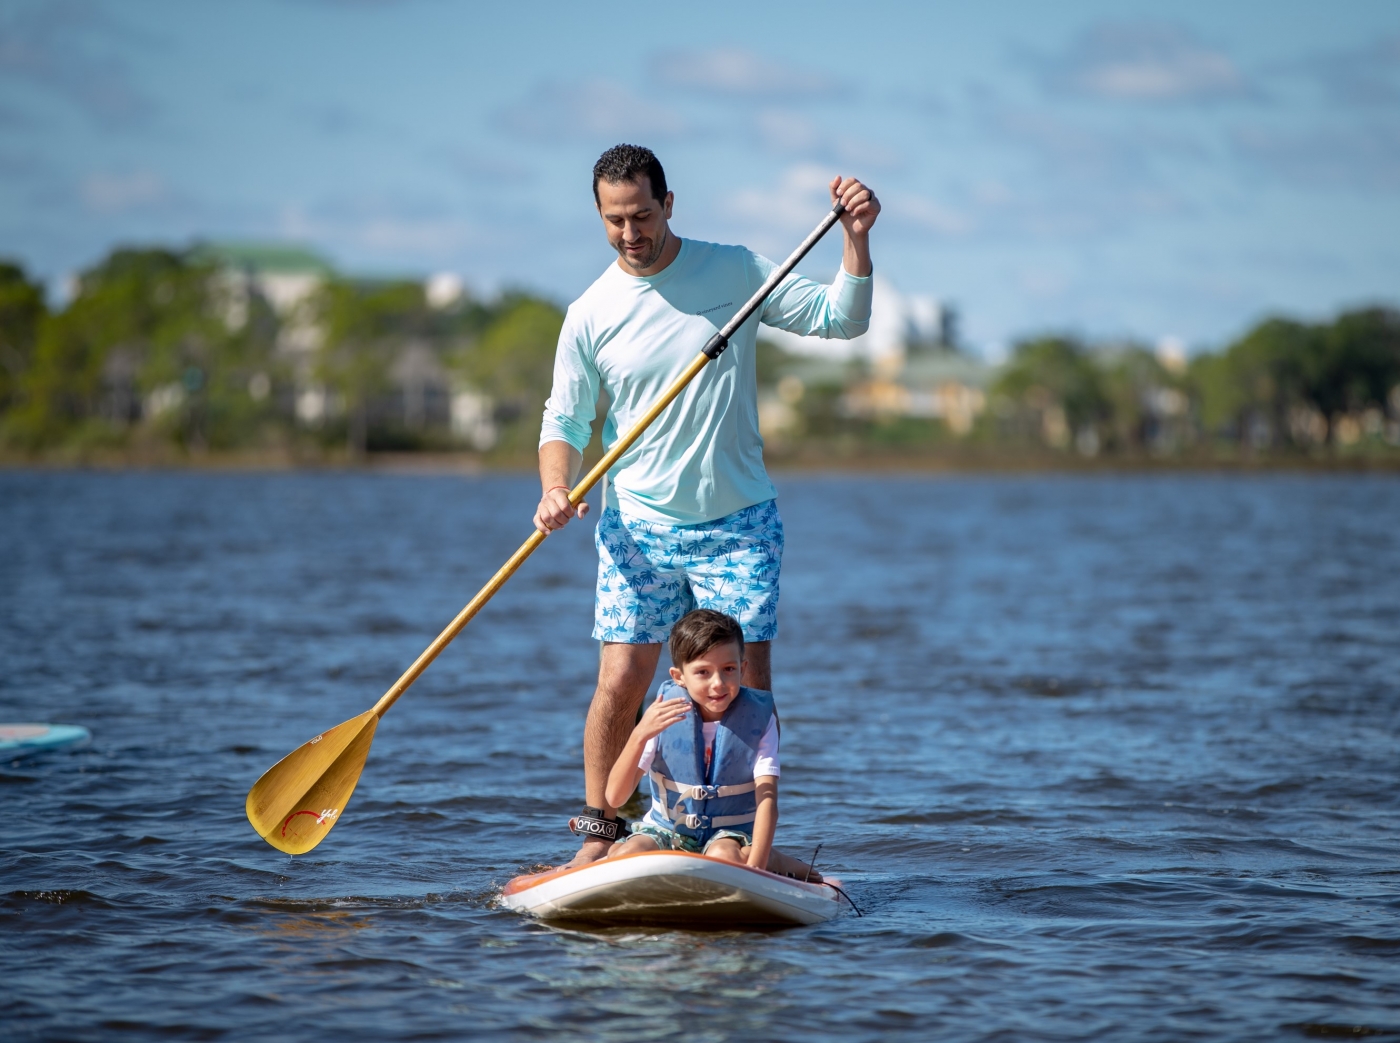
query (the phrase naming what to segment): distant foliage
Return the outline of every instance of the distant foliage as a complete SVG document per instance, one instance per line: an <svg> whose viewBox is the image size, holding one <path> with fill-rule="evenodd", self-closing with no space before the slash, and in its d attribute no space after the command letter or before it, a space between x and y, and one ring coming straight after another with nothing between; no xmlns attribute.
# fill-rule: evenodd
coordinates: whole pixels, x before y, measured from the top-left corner
<svg viewBox="0 0 1400 1043"><path fill-rule="evenodd" d="M167 445L185 451L304 446L347 449L354 456L376 448L453 448L465 443L451 431L454 394L475 394L488 415L475 421L500 431L499 445L532 446L551 381L554 350L563 315L552 303L517 292L487 304L466 299L434 309L418 281L327 278L306 299L280 313L253 288L221 269L205 250L122 249L82 274L67 307L50 313L41 287L14 264L0 263L0 444L26 453Z"/></svg>
<svg viewBox="0 0 1400 1043"><path fill-rule="evenodd" d="M246 401L246 386L252 368L270 363L271 343L259 343L247 331L232 331L221 318L217 287L211 268L189 263L182 255L164 250L120 250L81 277L76 296L63 311L42 318L31 362L20 383L20 393L5 418L5 431L11 441L35 448L64 441L118 441L136 421L147 418L153 431L190 447L234 445L255 418Z"/></svg>
<svg viewBox="0 0 1400 1043"><path fill-rule="evenodd" d="M1341 314L1333 323L1312 325L1281 319L1266 320L1218 355L1200 356L1191 367L1191 386L1206 436L1259 450L1280 447L1302 450L1324 445L1353 446L1363 442L1400 441L1400 312L1379 307Z"/></svg>
<svg viewBox="0 0 1400 1043"><path fill-rule="evenodd" d="M404 280L381 283L359 283L341 278L328 281L309 302L310 320L320 332L321 341L312 373L336 397L345 419L348 451L357 456L368 452L372 412L378 400L391 391L391 371L397 355L413 340L427 341L439 333L433 312L427 305L422 284Z"/></svg>
<svg viewBox="0 0 1400 1043"><path fill-rule="evenodd" d="M537 442L543 407L552 386L553 364L564 313L550 303L522 293L509 294L500 301L482 334L457 356L459 372L472 384L491 396L497 405L497 418L502 427L501 449L532 450Z"/></svg>
<svg viewBox="0 0 1400 1043"><path fill-rule="evenodd" d="M47 313L42 287L28 279L20 266L0 261L0 414L18 404L22 385L32 367L36 344L41 324Z"/></svg>
<svg viewBox="0 0 1400 1043"><path fill-rule="evenodd" d="M1105 372L1083 345L1069 338L1049 337L1024 342L1016 347L1013 357L992 389L1002 400L1003 435L1016 439L1042 439L1053 448L1064 449L1077 439L1082 446L1091 440L1096 453L1101 430L1112 414L1106 387Z"/></svg>
<svg viewBox="0 0 1400 1043"><path fill-rule="evenodd" d="M1146 452L1166 456L1196 446L1229 446L1249 452L1309 452L1325 449L1388 451L1400 445L1400 312L1373 308L1341 314L1334 322L1313 325L1277 318L1262 322L1221 352L1198 355L1189 366L1168 367L1153 353L1136 345L1090 346L1071 338L1039 338L1019 343L993 386L993 406L987 421L992 439L1007 444L1036 444L1090 456L1103 452Z"/></svg>
<svg viewBox="0 0 1400 1043"><path fill-rule="evenodd" d="M473 448L521 460L533 455L564 313L553 303L519 291L485 302L463 297L430 301L420 281L348 279L320 271L295 303L265 299L257 281L208 250L120 249L80 276L71 301L50 310L41 287L16 264L0 262L0 442L11 454L163 447L175 451L266 449L362 454L381 449ZM979 452L1178 457L1205 454L1394 454L1400 451L1400 311L1372 306L1317 324L1269 318L1217 353L1200 354L1189 363L1133 344L1091 344L1069 336L1040 336L1019 342L988 388L952 383L908 387L866 362L818 366L761 340L756 355L760 416L772 450L878 454L944 450L960 444Z"/></svg>

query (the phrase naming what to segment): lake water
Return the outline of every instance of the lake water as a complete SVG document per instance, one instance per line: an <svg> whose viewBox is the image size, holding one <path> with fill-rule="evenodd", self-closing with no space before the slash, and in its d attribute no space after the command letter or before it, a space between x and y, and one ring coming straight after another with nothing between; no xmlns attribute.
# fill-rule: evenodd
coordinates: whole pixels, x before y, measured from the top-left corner
<svg viewBox="0 0 1400 1043"><path fill-rule="evenodd" d="M368 708L526 534L537 485L527 477L7 473L0 473L0 720L83 723L95 736L84 750L0 765L0 1030L5 1039L1161 1040L1400 1036L1400 481L1365 477L782 477L780 502L789 535L774 682L785 725L780 846L842 876L865 915L778 933L584 932L543 928L497 906L499 887L522 868L570 854L564 820L581 805L580 731L593 680L591 525L556 534L386 717L349 810L321 847L293 861L260 841L242 815L245 792L262 771L308 737Z"/></svg>

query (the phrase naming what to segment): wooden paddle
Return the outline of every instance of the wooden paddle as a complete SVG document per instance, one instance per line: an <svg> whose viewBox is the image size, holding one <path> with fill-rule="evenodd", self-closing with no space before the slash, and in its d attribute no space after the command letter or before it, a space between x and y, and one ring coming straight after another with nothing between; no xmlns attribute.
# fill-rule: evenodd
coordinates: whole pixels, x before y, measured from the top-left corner
<svg viewBox="0 0 1400 1043"><path fill-rule="evenodd" d="M324 732L295 749L260 777L246 797L246 814L257 833L272 846L293 855L314 849L342 816L362 772L379 719L504 584L546 537L537 530L527 539L371 709ZM723 353L731 337L842 215L844 208L838 202L822 221L752 297L709 342L644 416L610 449L569 494L569 502L576 507L601 478L705 366Z"/></svg>

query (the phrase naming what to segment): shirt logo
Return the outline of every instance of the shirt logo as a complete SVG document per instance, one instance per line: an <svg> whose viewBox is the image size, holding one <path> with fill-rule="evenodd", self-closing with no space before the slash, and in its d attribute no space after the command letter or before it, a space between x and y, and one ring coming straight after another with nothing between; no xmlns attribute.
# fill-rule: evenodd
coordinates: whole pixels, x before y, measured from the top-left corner
<svg viewBox="0 0 1400 1043"><path fill-rule="evenodd" d="M695 313L698 316L702 316L721 309L732 306L732 302L724 302L724 303L713 306Z"/></svg>

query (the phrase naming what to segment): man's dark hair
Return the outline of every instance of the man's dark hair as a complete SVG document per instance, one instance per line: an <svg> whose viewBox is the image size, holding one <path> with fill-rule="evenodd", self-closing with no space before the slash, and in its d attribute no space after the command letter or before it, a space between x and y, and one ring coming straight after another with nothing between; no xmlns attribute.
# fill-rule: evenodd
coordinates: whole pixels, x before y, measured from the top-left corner
<svg viewBox="0 0 1400 1043"><path fill-rule="evenodd" d="M637 181L645 176L649 181L653 197L659 202L663 202L668 191L664 171L661 164L653 152L648 148L627 144L619 144L607 150L600 156L593 169L593 193L595 197L595 205L600 205L598 186L600 180L615 184Z"/></svg>
<svg viewBox="0 0 1400 1043"><path fill-rule="evenodd" d="M672 663L677 668L695 660L717 646L733 642L737 644L742 658L744 647L743 632L738 622L729 615L709 609L697 609L684 616L672 629L669 640L669 650Z"/></svg>

